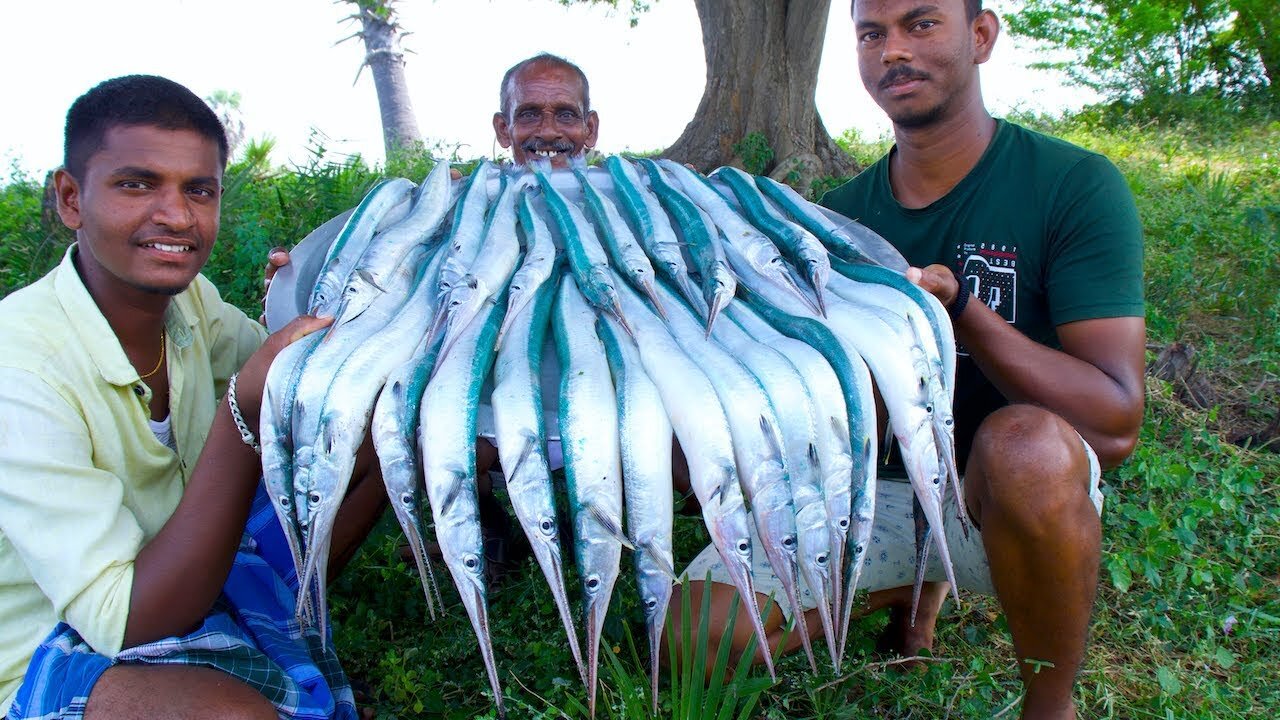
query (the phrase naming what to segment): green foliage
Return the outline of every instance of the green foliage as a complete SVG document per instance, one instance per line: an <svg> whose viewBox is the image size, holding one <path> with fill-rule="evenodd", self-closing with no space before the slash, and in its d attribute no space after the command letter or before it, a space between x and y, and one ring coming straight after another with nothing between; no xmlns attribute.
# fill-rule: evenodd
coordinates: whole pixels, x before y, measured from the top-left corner
<svg viewBox="0 0 1280 720"><path fill-rule="evenodd" d="M732 153L742 161L744 170L755 175L761 175L766 174L774 159L774 153L765 134L760 132L753 132L746 135L732 146Z"/></svg>
<svg viewBox="0 0 1280 720"><path fill-rule="evenodd" d="M50 207L46 214L43 201L44 191L43 183L27 175L15 161L11 168L9 183L0 188L0 298L38 279L59 262L72 235L62 224Z"/></svg>
<svg viewBox="0 0 1280 720"><path fill-rule="evenodd" d="M562 5L567 7L578 4L605 5L617 9L621 3L629 6L629 22L631 27L635 27L639 24L639 16L650 9L651 3L644 0L629 0L629 3L622 0L556 0Z"/></svg>
<svg viewBox="0 0 1280 720"><path fill-rule="evenodd" d="M1083 4L1069 0L1031 0L1004 18L1011 33L1037 41L1043 46L1066 52L1066 59L1036 63L1032 66L1062 70L1071 81L1098 91L1109 99L1128 101L1143 99L1158 105L1172 98L1207 90L1218 96L1255 92L1267 84L1266 74L1271 74L1270 84L1277 83L1273 68L1266 68L1268 44L1277 41L1274 12L1261 12L1257 0L1097 0ZM1241 10L1257 9L1252 23L1239 19Z"/></svg>

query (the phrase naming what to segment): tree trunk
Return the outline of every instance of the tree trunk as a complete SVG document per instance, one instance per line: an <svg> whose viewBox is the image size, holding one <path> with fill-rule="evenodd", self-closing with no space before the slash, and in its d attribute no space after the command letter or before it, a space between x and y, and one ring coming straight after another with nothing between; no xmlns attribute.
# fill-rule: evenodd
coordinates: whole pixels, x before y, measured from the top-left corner
<svg viewBox="0 0 1280 720"><path fill-rule="evenodd" d="M408 91L404 73L404 54L400 46L400 28L396 22L391 0L349 0L359 7L358 16L363 29L358 33L365 45L366 53L364 62L372 71L379 106L384 137L384 146L388 157L421 141L421 134L417 125Z"/></svg>
<svg viewBox="0 0 1280 720"><path fill-rule="evenodd" d="M744 159L768 172L781 167L793 182L799 177L848 176L858 171L855 162L834 143L818 114L815 102L817 75L831 0L694 0L701 23L706 63L706 87L696 114L677 141L663 154L706 171L726 163L744 167ZM772 160L760 163L761 157L742 158L733 147L751 133L762 133L772 151ZM810 186L802 180L799 189L807 194Z"/></svg>

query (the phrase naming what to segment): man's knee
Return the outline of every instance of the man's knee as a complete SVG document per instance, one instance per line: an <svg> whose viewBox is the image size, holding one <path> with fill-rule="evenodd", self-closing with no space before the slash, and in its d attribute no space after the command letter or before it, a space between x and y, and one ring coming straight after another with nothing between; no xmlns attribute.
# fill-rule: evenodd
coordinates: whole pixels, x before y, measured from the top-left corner
<svg viewBox="0 0 1280 720"><path fill-rule="evenodd" d="M278 716L273 705L261 694L242 682L221 671L203 667L172 665L117 665L107 670L92 688L85 712L85 720L127 720L162 717L207 718L211 720L275 720Z"/></svg>
<svg viewBox="0 0 1280 720"><path fill-rule="evenodd" d="M988 416L975 434L968 473L978 479L975 499L985 510L989 506L1000 509L1002 515L1037 520L1059 516L1087 501L1089 489L1089 465L1083 442L1071 425L1055 414L1035 406L1020 404L1002 408Z"/></svg>

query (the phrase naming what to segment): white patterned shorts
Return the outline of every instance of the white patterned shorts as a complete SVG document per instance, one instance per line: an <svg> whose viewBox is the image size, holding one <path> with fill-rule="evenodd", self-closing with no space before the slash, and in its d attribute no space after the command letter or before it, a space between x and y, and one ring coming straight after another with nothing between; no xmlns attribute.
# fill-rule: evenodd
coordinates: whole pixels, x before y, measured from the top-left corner
<svg viewBox="0 0 1280 720"><path fill-rule="evenodd" d="M871 546L865 559L858 585L858 590L877 591L913 585L916 572L915 538L912 487L906 479L880 477L876 484L876 500ZM957 583L962 589L987 595L994 595L987 556L979 530L972 526L966 539L958 517L955 493L947 493L943 513L946 535ZM785 599L780 580L773 572L763 551L753 523L748 523L751 532L753 552L753 582L757 593L773 597L780 610L789 618L792 611ZM708 544L682 573L690 580L704 580L709 570L713 583L733 584L715 547ZM1089 496L1100 516L1103 502L1100 464L1093 449L1082 439L1089 462ZM936 552L930 552L925 579L929 581L946 581L946 576ZM817 602L801 575L798 588L800 605L806 610L817 608Z"/></svg>

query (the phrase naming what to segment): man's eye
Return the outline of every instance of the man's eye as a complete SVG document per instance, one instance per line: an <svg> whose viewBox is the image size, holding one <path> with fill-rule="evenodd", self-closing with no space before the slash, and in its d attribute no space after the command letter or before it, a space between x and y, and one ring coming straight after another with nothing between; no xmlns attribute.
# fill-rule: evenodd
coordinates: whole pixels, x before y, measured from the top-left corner
<svg viewBox="0 0 1280 720"><path fill-rule="evenodd" d="M557 121L561 123L575 123L580 120L580 116L576 111L570 110L561 110L556 114Z"/></svg>
<svg viewBox="0 0 1280 720"><path fill-rule="evenodd" d="M533 110L525 110L517 112L516 117L517 122L524 123L537 122L541 117L541 113Z"/></svg>
<svg viewBox="0 0 1280 720"><path fill-rule="evenodd" d="M936 21L930 20L922 20L915 25L913 29L918 30L928 30L937 24Z"/></svg>
<svg viewBox="0 0 1280 720"><path fill-rule="evenodd" d="M139 180L125 180L118 183L118 186L124 189L135 190L143 190L149 187L147 183Z"/></svg>
<svg viewBox="0 0 1280 720"><path fill-rule="evenodd" d="M215 197L217 194L215 189L207 187L193 187L188 190L188 193L201 197L208 198Z"/></svg>
<svg viewBox="0 0 1280 720"><path fill-rule="evenodd" d="M872 31L874 32L868 32L862 35L860 39L862 43L870 43L878 41L882 37L880 33Z"/></svg>

